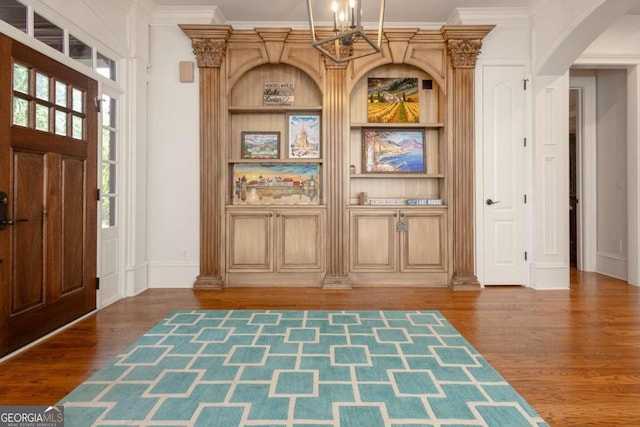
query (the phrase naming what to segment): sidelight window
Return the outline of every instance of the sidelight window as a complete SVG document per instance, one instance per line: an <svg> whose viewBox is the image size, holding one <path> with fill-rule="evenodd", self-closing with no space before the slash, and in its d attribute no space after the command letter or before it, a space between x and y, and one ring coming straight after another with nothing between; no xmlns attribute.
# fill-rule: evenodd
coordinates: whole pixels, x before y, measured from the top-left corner
<svg viewBox="0 0 640 427"><path fill-rule="evenodd" d="M116 226L116 212L118 194L117 181L118 162L117 143L118 130L117 123L117 99L103 94L102 101L102 123L101 168L101 182L102 228L107 228Z"/></svg>

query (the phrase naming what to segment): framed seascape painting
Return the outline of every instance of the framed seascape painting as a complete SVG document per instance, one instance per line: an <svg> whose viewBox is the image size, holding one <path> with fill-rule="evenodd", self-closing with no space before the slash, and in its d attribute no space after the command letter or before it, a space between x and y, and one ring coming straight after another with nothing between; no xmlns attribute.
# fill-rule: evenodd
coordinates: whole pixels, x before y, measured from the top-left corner
<svg viewBox="0 0 640 427"><path fill-rule="evenodd" d="M379 129L362 129L363 173L425 173L425 146L424 142L425 136L423 129L394 129L383 128Z"/></svg>
<svg viewBox="0 0 640 427"><path fill-rule="evenodd" d="M287 142L288 150L288 158L295 159L315 159L320 158L320 150L321 130L320 115L317 113L287 113L287 132L288 138Z"/></svg>
<svg viewBox="0 0 640 427"><path fill-rule="evenodd" d="M419 101L418 78L368 78L367 107L368 122L373 123L415 123L419 122Z"/></svg>
<svg viewBox="0 0 640 427"><path fill-rule="evenodd" d="M237 163L233 165L232 182L232 204L236 205L251 204L280 204L307 205L320 203L320 165L313 163Z"/></svg>
<svg viewBox="0 0 640 427"><path fill-rule="evenodd" d="M246 159L278 159L280 150L280 132L253 132L243 131L241 134L241 158Z"/></svg>

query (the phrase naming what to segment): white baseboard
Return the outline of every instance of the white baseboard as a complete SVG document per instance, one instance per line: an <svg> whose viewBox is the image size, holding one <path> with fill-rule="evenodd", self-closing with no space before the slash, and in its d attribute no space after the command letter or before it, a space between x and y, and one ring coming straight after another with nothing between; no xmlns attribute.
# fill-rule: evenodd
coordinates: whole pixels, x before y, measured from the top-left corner
<svg viewBox="0 0 640 427"><path fill-rule="evenodd" d="M570 287L570 277L569 268L567 265L545 264L535 264L531 263L531 288L538 290L568 290Z"/></svg>
<svg viewBox="0 0 640 427"><path fill-rule="evenodd" d="M149 264L145 262L134 266L128 266L125 273L126 289L126 293L127 297L135 296L145 291L148 287L148 274Z"/></svg>
<svg viewBox="0 0 640 427"><path fill-rule="evenodd" d="M617 255L600 252L596 252L596 272L602 274L627 281L628 276L628 260Z"/></svg>
<svg viewBox="0 0 640 427"><path fill-rule="evenodd" d="M150 262L148 271L149 273L148 278L149 288L192 288L195 281L199 273L199 264L190 262Z"/></svg>

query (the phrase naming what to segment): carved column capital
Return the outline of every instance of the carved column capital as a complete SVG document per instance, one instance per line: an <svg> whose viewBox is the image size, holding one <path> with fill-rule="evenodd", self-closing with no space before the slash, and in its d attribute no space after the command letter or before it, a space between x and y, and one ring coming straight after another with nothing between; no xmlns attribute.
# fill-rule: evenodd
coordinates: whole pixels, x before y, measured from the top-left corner
<svg viewBox="0 0 640 427"><path fill-rule="evenodd" d="M451 60L452 67L455 69L474 68L476 65L477 58L481 48L483 38L495 27L492 25L447 25L442 27L440 31L446 43L448 56Z"/></svg>
<svg viewBox="0 0 640 427"><path fill-rule="evenodd" d="M351 56L353 55L353 45L339 45L340 54L336 55L336 49L335 44L329 44L326 49L332 54L338 56L341 58ZM326 69L346 69L350 61L341 62L337 62L330 58L325 55L322 55L325 65Z"/></svg>
<svg viewBox="0 0 640 427"><path fill-rule="evenodd" d="M449 56L450 56L453 68L475 68L478 55L480 52L482 45L482 41L478 39L451 39L447 41L447 51Z"/></svg>
<svg viewBox="0 0 640 427"><path fill-rule="evenodd" d="M199 68L219 68L221 65L226 53L226 41L222 40L204 39L193 38L192 41L193 52L196 56L197 62Z"/></svg>

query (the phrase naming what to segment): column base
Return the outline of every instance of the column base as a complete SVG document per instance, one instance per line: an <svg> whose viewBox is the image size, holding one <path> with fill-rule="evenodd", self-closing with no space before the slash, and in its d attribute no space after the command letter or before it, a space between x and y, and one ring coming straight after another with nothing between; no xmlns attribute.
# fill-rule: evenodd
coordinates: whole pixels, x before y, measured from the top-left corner
<svg viewBox="0 0 640 427"><path fill-rule="evenodd" d="M453 290L478 290L482 289L480 283L475 275L471 274L454 274L454 275L448 287Z"/></svg>
<svg viewBox="0 0 640 427"><path fill-rule="evenodd" d="M194 289L211 290L222 290L224 287L224 281L220 275L206 276L208 275L201 275L197 277L197 278L193 286Z"/></svg>
<svg viewBox="0 0 640 427"><path fill-rule="evenodd" d="M351 281L348 275L326 275L322 287L324 289L352 289Z"/></svg>

